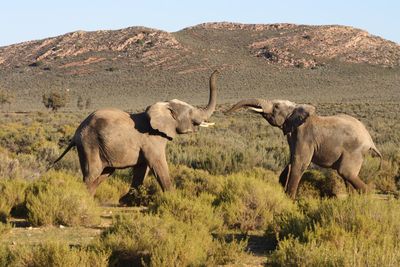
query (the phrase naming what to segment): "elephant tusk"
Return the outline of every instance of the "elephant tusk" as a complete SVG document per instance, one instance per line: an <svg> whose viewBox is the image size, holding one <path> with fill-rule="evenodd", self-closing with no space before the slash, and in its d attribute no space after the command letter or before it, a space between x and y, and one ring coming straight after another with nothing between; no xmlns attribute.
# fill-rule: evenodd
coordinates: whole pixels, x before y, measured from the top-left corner
<svg viewBox="0 0 400 267"><path fill-rule="evenodd" d="M264 112L262 108L259 108L249 107L249 109L258 113L263 113Z"/></svg>
<svg viewBox="0 0 400 267"><path fill-rule="evenodd" d="M215 125L215 123L201 122L202 123L198 126L203 127L207 127Z"/></svg>

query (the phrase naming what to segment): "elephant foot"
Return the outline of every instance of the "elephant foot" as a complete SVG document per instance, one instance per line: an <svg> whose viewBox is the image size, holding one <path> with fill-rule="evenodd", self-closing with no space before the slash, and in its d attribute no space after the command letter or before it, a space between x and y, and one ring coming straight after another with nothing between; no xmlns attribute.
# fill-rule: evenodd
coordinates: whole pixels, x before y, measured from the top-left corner
<svg viewBox="0 0 400 267"><path fill-rule="evenodd" d="M123 196L119 199L119 205L124 207L128 206L132 206L132 199L133 197L131 193L129 192Z"/></svg>
<svg viewBox="0 0 400 267"><path fill-rule="evenodd" d="M142 206L147 206L152 202L154 201L157 194L157 189L151 188L146 188L142 186L137 187L139 188L131 188L128 193L122 196L119 200L119 204L122 206L133 206L137 207Z"/></svg>

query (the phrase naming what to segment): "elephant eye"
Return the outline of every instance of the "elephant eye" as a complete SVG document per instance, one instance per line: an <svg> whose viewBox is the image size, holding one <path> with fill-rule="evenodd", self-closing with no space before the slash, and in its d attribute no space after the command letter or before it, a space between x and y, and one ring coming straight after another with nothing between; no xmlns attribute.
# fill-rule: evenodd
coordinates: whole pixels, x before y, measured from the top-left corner
<svg viewBox="0 0 400 267"><path fill-rule="evenodd" d="M172 108L169 108L169 110L171 114L171 115L176 121L178 119L176 115L176 114Z"/></svg>
<svg viewBox="0 0 400 267"><path fill-rule="evenodd" d="M201 123L201 121L196 120L192 120L192 124L195 126L199 126Z"/></svg>

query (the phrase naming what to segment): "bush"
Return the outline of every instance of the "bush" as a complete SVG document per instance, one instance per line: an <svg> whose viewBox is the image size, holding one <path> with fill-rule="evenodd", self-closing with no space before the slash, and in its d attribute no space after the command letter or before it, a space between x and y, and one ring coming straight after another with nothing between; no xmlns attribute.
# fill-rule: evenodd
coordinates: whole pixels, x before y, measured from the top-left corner
<svg viewBox="0 0 400 267"><path fill-rule="evenodd" d="M200 223L207 227L211 231L221 228L223 223L219 214L215 214L212 204L214 198L211 194L203 193L197 197L186 196L180 191L166 192L159 197L152 206L152 210L158 213L162 216L171 216L180 221L191 224Z"/></svg>
<svg viewBox="0 0 400 267"><path fill-rule="evenodd" d="M244 253L246 252L248 243L247 239L240 241L234 239L228 242L227 243L226 238L222 237L217 237L213 242L212 254L209 257L208 261L208 265L215 266L225 265L232 264L237 264L241 262L248 254Z"/></svg>
<svg viewBox="0 0 400 267"><path fill-rule="evenodd" d="M191 225L178 221L171 217L163 217L147 215L138 215L136 216L122 216L117 217L113 225L102 234L101 243L107 248L111 249L113 253L111 258L110 265L115 266L140 264L143 261L147 264L154 266L169 266L172 264L178 266L199 265L207 260L208 253L212 243L212 239L206 228L201 224Z"/></svg>
<svg viewBox="0 0 400 267"><path fill-rule="evenodd" d="M6 222L9 216L12 209L22 205L25 200L25 189L27 185L26 181L15 179L0 179L0 222Z"/></svg>
<svg viewBox="0 0 400 267"><path fill-rule="evenodd" d="M170 174L174 181L176 188L181 189L186 195L197 196L203 193L208 193L214 195L219 194L222 190L225 180L223 176L209 174L207 171L201 170L197 170L189 168L185 166L180 165L178 166L171 166Z"/></svg>
<svg viewBox="0 0 400 267"><path fill-rule="evenodd" d="M278 265L284 264L302 266L374 266L383 265L398 266L400 262L400 223L398 219L400 215L400 201L392 199L387 201L378 200L368 196L360 196L354 195L343 201L335 199L316 201L315 200L302 206L303 210L302 215L287 220L294 231L286 231L289 226L283 226L280 231L286 228L283 232L278 233L282 239L279 243L278 248L271 256L270 263ZM281 220L281 224L286 222Z"/></svg>
<svg viewBox="0 0 400 267"><path fill-rule="evenodd" d="M118 201L122 195L123 196L129 190L130 184L123 180L119 179L115 177L110 177L110 178L104 181L96 190L94 197L97 201L99 203L103 205L115 205L119 203Z"/></svg>
<svg viewBox="0 0 400 267"><path fill-rule="evenodd" d="M98 213L98 209L93 199L89 194L83 183L69 174L57 171L50 171L40 179L34 182L27 188L26 201L26 207L28 211L28 220L33 226L48 225L56 225L60 224L69 226L76 225L89 225L98 222L99 218Z"/></svg>
<svg viewBox="0 0 400 267"><path fill-rule="evenodd" d="M63 107L65 107L68 102L68 97L66 92L61 93L61 92L52 91L49 93L44 93L42 96L42 102L45 107L52 110L56 112L59 109Z"/></svg>
<svg viewBox="0 0 400 267"><path fill-rule="evenodd" d="M30 266L34 267L47 266L63 266L67 267L72 266L108 266L108 259L110 254L109 251L86 247L82 248L70 248L67 244L53 243L47 243L34 246L22 246L6 248L6 247L0 248L0 266Z"/></svg>
<svg viewBox="0 0 400 267"><path fill-rule="evenodd" d="M323 197L333 197L346 192L344 183L342 178L338 177L338 175L335 171L327 169L312 169L306 171L303 175L300 182L297 195L298 195L298 198L308 198L312 197L316 198Z"/></svg>
<svg viewBox="0 0 400 267"><path fill-rule="evenodd" d="M109 262L110 266L139 266L143 265L158 266L204 266L238 262L243 255L247 242L245 241L240 242L234 241L228 243L222 238L213 240L211 235L203 224L199 223L185 223L174 218L168 215L142 215L121 216L117 216L112 226L103 233L98 243L101 246L112 251L112 254Z"/></svg>
<svg viewBox="0 0 400 267"><path fill-rule="evenodd" d="M251 230L257 230L264 229L273 219L275 215L283 213L295 209L293 202L285 195L281 186L277 181L277 177L269 172L257 170L253 172L247 172L231 175L226 177L226 183L223 189L216 199L214 203L217 207L218 211L222 214L225 224L231 228L237 228L244 232Z"/></svg>
<svg viewBox="0 0 400 267"><path fill-rule="evenodd" d="M370 179L375 188L379 193L394 194L400 189L399 183L398 185L400 174L398 161L394 160L389 162L383 161L381 170L377 171L375 167L377 167L376 164L372 165L373 167L367 167L368 170L372 170L370 175L372 178ZM372 159L367 160L372 162Z"/></svg>
<svg viewBox="0 0 400 267"><path fill-rule="evenodd" d="M149 175L145 180L143 184L137 188L129 188L128 196L128 202L127 204L131 206L148 206L152 204L155 200L156 198L162 194L162 190L157 181L153 175ZM130 184L132 175L130 171L129 174L129 186ZM124 179L124 176L123 176L118 179ZM128 190L124 191L124 192L128 191ZM125 181L127 180L126 178Z"/></svg>
<svg viewBox="0 0 400 267"><path fill-rule="evenodd" d="M4 223L0 222L0 237L5 234L9 232L11 229L11 225L9 224Z"/></svg>

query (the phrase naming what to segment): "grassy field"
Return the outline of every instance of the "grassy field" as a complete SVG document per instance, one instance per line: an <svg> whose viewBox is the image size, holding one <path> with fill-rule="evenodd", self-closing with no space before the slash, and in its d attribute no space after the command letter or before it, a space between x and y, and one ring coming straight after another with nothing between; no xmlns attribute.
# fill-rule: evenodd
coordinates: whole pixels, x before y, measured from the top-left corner
<svg viewBox="0 0 400 267"><path fill-rule="evenodd" d="M360 266L371 265L399 266L400 262L400 227L399 220L400 202L397 198L400 188L400 151L400 127L397 122L400 108L396 102L352 103L325 102L317 104L318 114L346 113L356 117L365 123L384 159L383 169L379 170L379 160L370 156L366 159L360 175L375 194L359 196L348 192L343 182L334 172L313 166L304 174L299 190L298 200L294 202L287 198L278 182L278 175L288 160L288 147L282 133L254 114L242 112L227 117L221 112L226 106L219 107L212 119L216 124L213 128L203 129L194 134L181 136L170 142L167 148L171 174L177 191L163 194L152 175L148 177L143 187L135 193L134 203L141 207L117 208L118 199L129 189L131 170L120 170L99 187L94 199L88 195L82 181L76 151L70 152L53 170L46 172L46 166L60 154L85 114L75 112L63 113L36 112L23 114L17 113L2 113L0 120L0 266L123 266L127 264L169 266L173 263L179 266L223 265L280 266Z"/></svg>

